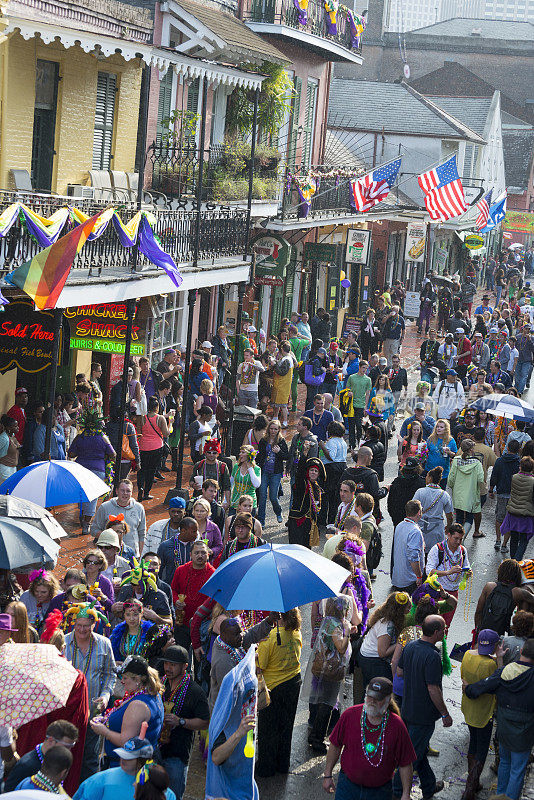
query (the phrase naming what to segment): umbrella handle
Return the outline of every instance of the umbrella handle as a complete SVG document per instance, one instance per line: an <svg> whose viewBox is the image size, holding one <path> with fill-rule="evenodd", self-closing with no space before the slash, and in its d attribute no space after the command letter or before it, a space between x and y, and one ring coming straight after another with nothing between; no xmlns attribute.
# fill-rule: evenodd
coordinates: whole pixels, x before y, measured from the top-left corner
<svg viewBox="0 0 534 800"><path fill-rule="evenodd" d="M277 620L276 626L277 630L276 640L277 638L277 645L280 646L281 646L281 639L279 629L279 625Z"/></svg>

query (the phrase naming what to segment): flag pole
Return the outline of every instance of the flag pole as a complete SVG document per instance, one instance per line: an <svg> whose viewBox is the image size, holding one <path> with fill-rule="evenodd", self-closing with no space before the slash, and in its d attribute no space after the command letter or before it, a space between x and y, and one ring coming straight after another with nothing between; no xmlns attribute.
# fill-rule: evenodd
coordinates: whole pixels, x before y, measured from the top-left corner
<svg viewBox="0 0 534 800"><path fill-rule="evenodd" d="M63 317L63 309L55 308L53 312L53 332L52 355L49 389L46 417L46 427L43 460L50 460L50 455L52 424L52 420L54 408L57 378L57 369L60 352L60 336Z"/></svg>

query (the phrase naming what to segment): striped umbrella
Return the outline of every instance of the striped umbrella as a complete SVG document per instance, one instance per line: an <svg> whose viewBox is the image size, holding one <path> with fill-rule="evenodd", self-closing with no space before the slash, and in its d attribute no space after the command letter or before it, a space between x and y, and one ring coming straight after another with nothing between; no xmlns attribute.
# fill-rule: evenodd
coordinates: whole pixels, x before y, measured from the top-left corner
<svg viewBox="0 0 534 800"><path fill-rule="evenodd" d="M80 503L93 500L109 492L109 486L100 478L89 470L74 461L64 460L51 460L34 463L16 472L0 485L0 494L8 494L31 501L42 507L48 508L73 503Z"/></svg>
<svg viewBox="0 0 534 800"><path fill-rule="evenodd" d="M469 407L483 411L498 417L503 417L520 421L534 421L534 408L529 404L519 398L512 395L504 394L491 394L478 399Z"/></svg>

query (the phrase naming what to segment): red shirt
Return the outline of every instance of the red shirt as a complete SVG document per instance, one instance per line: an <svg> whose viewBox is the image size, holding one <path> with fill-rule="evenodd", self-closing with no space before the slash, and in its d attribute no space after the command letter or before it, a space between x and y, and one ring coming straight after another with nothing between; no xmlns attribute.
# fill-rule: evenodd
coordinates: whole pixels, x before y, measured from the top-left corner
<svg viewBox="0 0 534 800"><path fill-rule="evenodd" d="M199 591L216 569L211 564L207 563L203 570L197 570L192 567L192 562L190 561L176 569L171 584L173 596L173 602L176 602L179 594L185 594L184 624L188 624L197 609L204 601L207 597Z"/></svg>
<svg viewBox="0 0 534 800"><path fill-rule="evenodd" d="M472 360L472 347L470 342L468 338L464 336L463 341L458 342L457 350L458 364L461 365L469 365Z"/></svg>
<svg viewBox="0 0 534 800"><path fill-rule="evenodd" d="M21 407L15 404L10 408L6 415L17 420L18 424L18 430L16 434L16 438L20 445L23 443L23 439L26 420L26 414L25 410Z"/></svg>
<svg viewBox="0 0 534 800"><path fill-rule="evenodd" d="M407 766L415 761L416 755L404 722L398 715L391 713L386 727L382 761L379 766L372 766L363 753L361 731L361 719L363 704L349 707L342 715L330 735L330 741L334 746L342 748L341 761L341 768L345 775L355 784L369 788L381 787L391 780L396 768ZM372 734L366 731L366 742L377 744L379 732ZM374 764L381 759L378 753L373 759Z"/></svg>

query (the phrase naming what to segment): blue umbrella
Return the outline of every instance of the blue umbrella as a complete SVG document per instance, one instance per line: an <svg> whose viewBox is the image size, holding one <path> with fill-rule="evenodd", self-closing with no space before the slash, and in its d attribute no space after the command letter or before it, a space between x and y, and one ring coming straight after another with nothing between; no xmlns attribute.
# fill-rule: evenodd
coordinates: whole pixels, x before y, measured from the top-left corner
<svg viewBox="0 0 534 800"><path fill-rule="evenodd" d="M34 564L43 564L50 561L55 562L60 549L59 544L32 524L5 518L0 518L0 569L14 570Z"/></svg>
<svg viewBox="0 0 534 800"><path fill-rule="evenodd" d="M243 610L287 611L296 607L337 594L350 573L342 567L300 545L288 544L266 544L261 546L236 553L221 565L202 588L202 593L214 599L226 609Z"/></svg>
<svg viewBox="0 0 534 800"><path fill-rule="evenodd" d="M0 494L6 494L29 500L45 508L75 503L80 503L93 500L109 491L109 486L99 477L75 461L61 460L51 460L34 463L16 472L0 485Z"/></svg>
<svg viewBox="0 0 534 800"><path fill-rule="evenodd" d="M531 405L520 399L512 395L495 393L480 398L470 405L470 408L478 409L499 417L504 417L510 419L529 421L534 420L534 410Z"/></svg>

